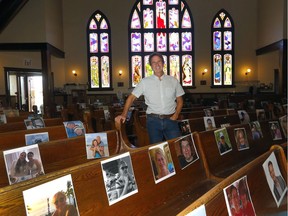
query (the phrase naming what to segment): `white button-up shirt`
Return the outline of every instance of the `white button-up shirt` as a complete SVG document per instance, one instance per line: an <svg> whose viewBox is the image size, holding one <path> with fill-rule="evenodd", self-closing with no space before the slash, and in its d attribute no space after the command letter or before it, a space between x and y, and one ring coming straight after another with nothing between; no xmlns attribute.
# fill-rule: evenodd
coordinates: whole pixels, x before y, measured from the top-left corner
<svg viewBox="0 0 288 216"><path fill-rule="evenodd" d="M163 74L160 79L154 75L142 79L140 83L136 86L132 92L132 94L138 98L142 95L144 95L146 105L148 106L146 113L149 114L153 113L158 114L167 115L175 113L176 103L176 98L185 94L184 90L177 79L171 76Z"/></svg>

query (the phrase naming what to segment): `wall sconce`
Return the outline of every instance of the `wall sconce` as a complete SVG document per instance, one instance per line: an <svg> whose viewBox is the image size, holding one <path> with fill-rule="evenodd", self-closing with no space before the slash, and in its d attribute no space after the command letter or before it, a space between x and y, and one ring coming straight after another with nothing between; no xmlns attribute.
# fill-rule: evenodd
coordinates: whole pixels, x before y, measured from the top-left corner
<svg viewBox="0 0 288 216"><path fill-rule="evenodd" d="M246 77L251 71L251 69L249 67L245 73Z"/></svg>
<svg viewBox="0 0 288 216"><path fill-rule="evenodd" d="M77 72L74 70L72 70L72 74L76 77L77 76Z"/></svg>
<svg viewBox="0 0 288 216"><path fill-rule="evenodd" d="M206 80L203 79L203 77L208 71L209 70L205 68L202 73L202 80L200 81L200 85L206 85Z"/></svg>
<svg viewBox="0 0 288 216"><path fill-rule="evenodd" d="M123 72L122 70L119 70L118 74L120 75L118 76L121 76Z"/></svg>

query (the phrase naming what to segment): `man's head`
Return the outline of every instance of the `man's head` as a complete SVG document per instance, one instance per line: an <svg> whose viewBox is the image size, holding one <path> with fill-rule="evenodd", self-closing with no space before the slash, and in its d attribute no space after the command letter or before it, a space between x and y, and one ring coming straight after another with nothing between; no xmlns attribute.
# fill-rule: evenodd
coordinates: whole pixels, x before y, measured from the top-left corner
<svg viewBox="0 0 288 216"><path fill-rule="evenodd" d="M180 146L181 152L183 155L186 161L189 162L193 159L191 146L189 141L186 139L184 139L180 141Z"/></svg>
<svg viewBox="0 0 288 216"><path fill-rule="evenodd" d="M159 53L152 53L149 57L149 64L150 64L155 76L158 76L160 78L164 73L163 69L164 67L164 60L163 56Z"/></svg>
<svg viewBox="0 0 288 216"><path fill-rule="evenodd" d="M276 178L275 172L274 169L273 164L270 160L268 163L268 168L270 175L273 180L273 182Z"/></svg>

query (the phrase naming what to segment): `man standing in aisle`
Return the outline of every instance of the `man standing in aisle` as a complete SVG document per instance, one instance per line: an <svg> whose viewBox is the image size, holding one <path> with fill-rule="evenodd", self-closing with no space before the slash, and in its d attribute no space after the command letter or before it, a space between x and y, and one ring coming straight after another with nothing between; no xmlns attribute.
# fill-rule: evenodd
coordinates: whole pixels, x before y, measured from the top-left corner
<svg viewBox="0 0 288 216"><path fill-rule="evenodd" d="M144 95L146 105L148 106L146 111L147 117L147 123L146 123L150 141L151 144L159 142L181 136L181 132L179 128L177 120L180 113L183 105L183 101L182 97L185 93L182 87L177 79L171 76L164 74L163 67L164 69L164 60L163 56L159 53L152 53L149 57L149 63L151 66L154 74L141 80L141 81L135 88L129 96L126 101L122 114L116 117L115 121L119 123L122 121L125 122L129 108L133 104L134 100L142 95Z"/></svg>

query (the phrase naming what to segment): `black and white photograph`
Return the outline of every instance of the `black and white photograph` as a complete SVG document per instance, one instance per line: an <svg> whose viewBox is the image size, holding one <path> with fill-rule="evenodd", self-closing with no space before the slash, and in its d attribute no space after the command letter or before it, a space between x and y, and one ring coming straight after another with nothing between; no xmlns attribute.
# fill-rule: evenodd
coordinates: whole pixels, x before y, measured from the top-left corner
<svg viewBox="0 0 288 216"><path fill-rule="evenodd" d="M138 188L134 174L130 153L128 152L123 154L101 161L102 171L104 182L105 187L109 204L112 205L138 192Z"/></svg>

